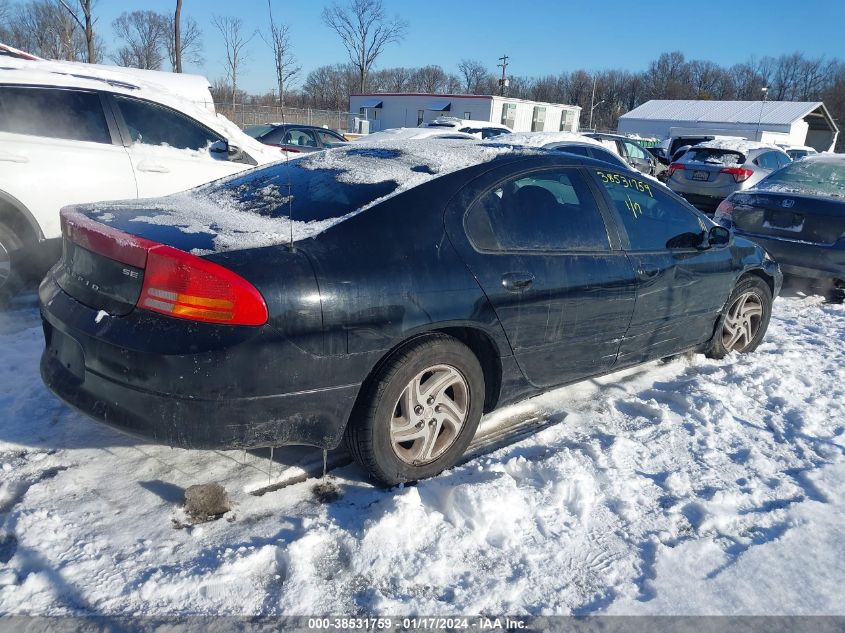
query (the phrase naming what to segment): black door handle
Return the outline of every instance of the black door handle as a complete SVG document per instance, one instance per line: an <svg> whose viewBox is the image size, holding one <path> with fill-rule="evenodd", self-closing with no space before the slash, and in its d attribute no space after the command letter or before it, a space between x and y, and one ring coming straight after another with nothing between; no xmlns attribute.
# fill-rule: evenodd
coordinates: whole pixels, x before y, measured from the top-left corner
<svg viewBox="0 0 845 633"><path fill-rule="evenodd" d="M510 272L512 273L507 273L502 276L502 284L505 289L512 292L521 292L529 288L533 283L534 277L531 273L525 272Z"/></svg>

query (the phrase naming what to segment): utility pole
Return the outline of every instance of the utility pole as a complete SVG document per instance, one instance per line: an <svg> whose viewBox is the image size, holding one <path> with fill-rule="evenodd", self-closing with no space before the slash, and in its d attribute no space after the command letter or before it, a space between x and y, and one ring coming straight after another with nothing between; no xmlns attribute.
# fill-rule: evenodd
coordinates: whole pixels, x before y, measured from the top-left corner
<svg viewBox="0 0 845 633"><path fill-rule="evenodd" d="M500 91L500 95L504 96L506 87L510 84L507 79L506 70L509 58L505 53L502 57L498 58L501 63L496 65L502 68L502 77L499 81Z"/></svg>
<svg viewBox="0 0 845 633"><path fill-rule="evenodd" d="M757 132L756 136L758 136L756 140L761 141L762 139L760 130L764 107L767 100L768 90L768 86L764 86L761 90L763 93L763 99L761 103L760 113L758 119Z"/></svg>
<svg viewBox="0 0 845 633"><path fill-rule="evenodd" d="M593 83L591 101L590 114L589 125L589 129L592 130L593 116L593 112L595 108L595 96L597 77L594 73L593 79Z"/></svg>

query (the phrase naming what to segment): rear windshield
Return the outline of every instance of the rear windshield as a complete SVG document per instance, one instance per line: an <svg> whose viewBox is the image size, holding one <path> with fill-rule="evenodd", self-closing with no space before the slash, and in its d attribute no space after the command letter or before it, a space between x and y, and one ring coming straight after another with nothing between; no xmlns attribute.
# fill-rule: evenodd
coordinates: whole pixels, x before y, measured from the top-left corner
<svg viewBox="0 0 845 633"><path fill-rule="evenodd" d="M275 128L271 125L261 124L256 125L249 125L245 127L243 131L248 135L252 137L257 139L261 137Z"/></svg>
<svg viewBox="0 0 845 633"><path fill-rule="evenodd" d="M684 155L687 161L706 163L725 166L735 166L743 164L747 158L742 153L735 151L721 149L705 148L697 148L693 147Z"/></svg>
<svg viewBox="0 0 845 633"><path fill-rule="evenodd" d="M231 206L267 217L290 217L302 223L340 217L368 205L376 200L393 192L398 186L397 182L389 180L376 183L344 182L338 178L341 172L330 169L305 169L296 161L282 162L265 168L249 171L242 175L218 181L196 189L197 193L203 194L225 206Z"/></svg>
<svg viewBox="0 0 845 633"><path fill-rule="evenodd" d="M762 189L801 192L805 192L812 195L845 197L845 161L826 161L809 159L792 163L772 174L759 183L757 187Z"/></svg>

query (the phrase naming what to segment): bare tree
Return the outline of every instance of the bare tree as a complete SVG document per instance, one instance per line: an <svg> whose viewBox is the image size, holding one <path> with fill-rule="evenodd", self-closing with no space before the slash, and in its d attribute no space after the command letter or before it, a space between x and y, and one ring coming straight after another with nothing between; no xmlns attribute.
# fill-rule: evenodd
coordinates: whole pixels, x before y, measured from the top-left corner
<svg viewBox="0 0 845 633"><path fill-rule="evenodd" d="M464 59L458 64L458 68L463 80L463 88L467 94L479 94L480 90L486 86L489 73L481 62L474 60Z"/></svg>
<svg viewBox="0 0 845 633"><path fill-rule="evenodd" d="M300 73L301 69L292 53L289 38L289 26L284 24L277 24L273 17L271 0L267 0L270 20L270 28L269 41L262 33L262 38L273 50L278 92L278 101L282 108L285 104L285 87Z"/></svg>
<svg viewBox="0 0 845 633"><path fill-rule="evenodd" d="M86 61L94 64L97 60L93 28L96 21L92 16L92 11L94 0L76 0L76 7L71 7L67 0L59 0L60 3L84 32L87 51L87 57Z"/></svg>
<svg viewBox="0 0 845 633"><path fill-rule="evenodd" d="M4 42L18 48L46 58L76 61L86 60L86 43L82 32L75 21L57 0L32 0L32 1L9 6L9 16L5 24L0 25ZM101 51L99 43L95 41L94 50L95 59L99 58Z"/></svg>
<svg viewBox="0 0 845 633"><path fill-rule="evenodd" d="M214 15L211 21L221 34L226 50L226 73L231 85L231 93L233 106L235 105L237 93L237 81L241 66L247 59L246 47L255 35L255 31L248 36L244 34L242 19L235 17Z"/></svg>
<svg viewBox="0 0 845 633"><path fill-rule="evenodd" d="M159 70L164 60L163 50L166 46L168 27L168 21L167 16L148 10L125 12L113 21L112 25L117 35L124 43L112 57L115 62L121 65L154 70Z"/></svg>
<svg viewBox="0 0 845 633"><path fill-rule="evenodd" d="M407 30L407 23L397 17L387 19L381 0L350 0L345 8L335 3L329 7L324 8L322 15L323 23L338 34L347 52L351 63L358 73L359 79L358 91L365 92L368 74L373 64L388 44L402 41Z"/></svg>
<svg viewBox="0 0 845 633"><path fill-rule="evenodd" d="M202 49L202 32L198 24L190 16L183 20L180 15L180 28L176 28L176 16L168 17L168 27L166 31L166 44L168 56L173 72L181 73L183 61L197 66L203 63Z"/></svg>

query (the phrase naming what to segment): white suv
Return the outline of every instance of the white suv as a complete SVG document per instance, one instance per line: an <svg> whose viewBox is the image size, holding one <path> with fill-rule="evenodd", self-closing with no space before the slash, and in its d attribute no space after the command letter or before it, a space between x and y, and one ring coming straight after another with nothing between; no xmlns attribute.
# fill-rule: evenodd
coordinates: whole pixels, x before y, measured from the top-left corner
<svg viewBox="0 0 845 633"><path fill-rule="evenodd" d="M24 277L43 273L58 257L60 250L59 208L71 203L164 196L277 159L278 152L255 141L222 116L215 115L207 81L202 77L4 56L0 65L0 302L13 295Z"/></svg>

